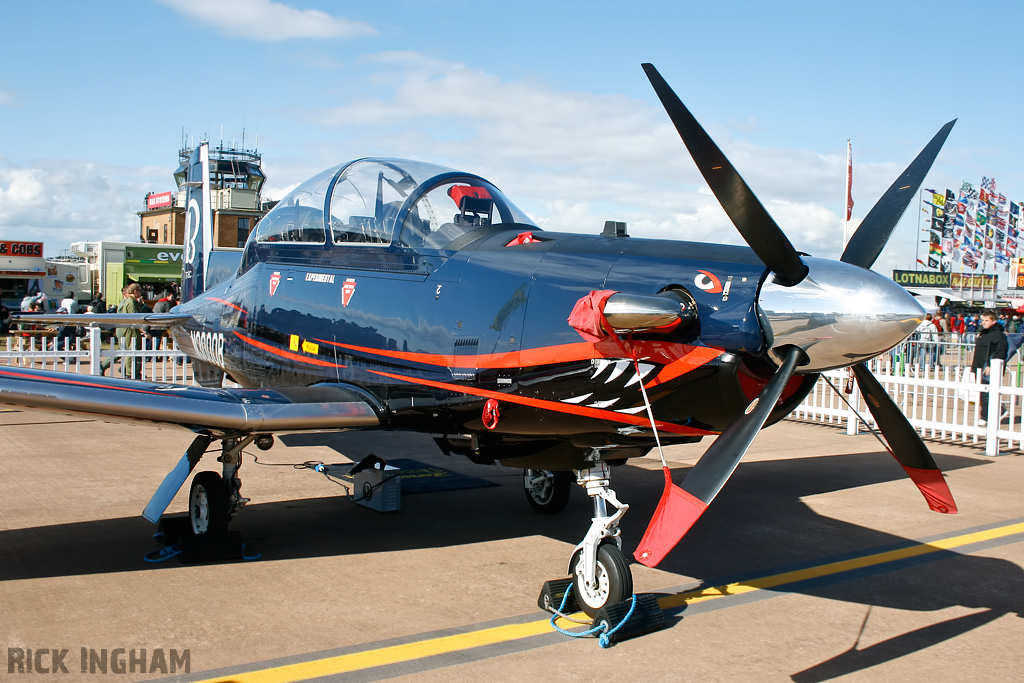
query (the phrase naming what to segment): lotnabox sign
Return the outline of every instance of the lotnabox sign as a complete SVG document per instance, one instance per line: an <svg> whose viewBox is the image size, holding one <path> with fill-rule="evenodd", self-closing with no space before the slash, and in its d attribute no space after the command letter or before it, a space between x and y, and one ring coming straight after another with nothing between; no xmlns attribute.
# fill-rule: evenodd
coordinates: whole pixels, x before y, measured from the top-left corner
<svg viewBox="0 0 1024 683"><path fill-rule="evenodd" d="M892 278L896 283L906 287L924 287L943 288L959 290L966 289L991 290L997 286L997 276L993 274L951 273L919 271L894 270Z"/></svg>

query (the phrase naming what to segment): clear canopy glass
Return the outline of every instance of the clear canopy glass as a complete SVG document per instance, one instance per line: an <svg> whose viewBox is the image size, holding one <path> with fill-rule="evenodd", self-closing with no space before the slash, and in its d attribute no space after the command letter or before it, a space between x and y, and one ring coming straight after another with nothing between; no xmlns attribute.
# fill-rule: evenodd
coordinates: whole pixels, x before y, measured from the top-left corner
<svg viewBox="0 0 1024 683"><path fill-rule="evenodd" d="M525 225L538 229L530 219L489 182L477 176L432 164L398 159L366 158L328 169L297 187L260 221L253 237L257 242L313 243L324 244L328 238L335 244L372 246L399 245L411 248L443 249L465 233L487 226L507 224Z"/></svg>

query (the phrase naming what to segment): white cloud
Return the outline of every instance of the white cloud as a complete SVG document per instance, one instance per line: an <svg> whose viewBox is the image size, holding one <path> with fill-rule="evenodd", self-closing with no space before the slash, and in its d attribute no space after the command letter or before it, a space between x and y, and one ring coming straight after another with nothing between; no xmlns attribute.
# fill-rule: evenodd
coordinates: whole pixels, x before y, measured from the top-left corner
<svg viewBox="0 0 1024 683"><path fill-rule="evenodd" d="M661 106L625 97L556 90L545 84L529 80L507 81L463 64L439 61L416 54L395 52L376 56L378 71L370 78L375 96L360 96L311 114L309 120L343 135L353 158L370 154L408 156L477 172L495 182L545 229L598 233L606 220L626 220L631 236L743 244L742 240L696 168ZM715 130L718 143L797 248L820 256L837 257L841 251L842 229L840 216L845 180L845 154L824 155L809 149L763 147L742 136L759 128L754 118L741 123L701 122ZM855 192L864 213L901 170L863 164L856 169Z"/></svg>
<svg viewBox="0 0 1024 683"><path fill-rule="evenodd" d="M0 90L0 106L10 106L14 104L16 100L15 95L8 91Z"/></svg>
<svg viewBox="0 0 1024 683"><path fill-rule="evenodd" d="M348 38L376 34L376 29L366 24L331 15L319 10L295 8L269 0L158 0L163 4L179 12L216 28L228 36L249 38L254 40L273 41L307 38L321 39Z"/></svg>
<svg viewBox="0 0 1024 683"><path fill-rule="evenodd" d="M663 110L656 104L626 97L557 90L534 80L507 81L465 65L431 59L417 54L396 52L375 56L358 95L321 110L303 112L299 127L312 135L298 146L277 134L266 136L274 152L264 151L265 199L280 199L300 182L337 163L365 156L407 157L459 168L488 177L545 229L597 234L606 220L625 220L632 236L738 244L744 243L700 175ZM127 169L107 165L51 160L15 166L0 159L0 234L11 235L34 231L49 244L60 245L82 238L136 239L139 211L146 191L165 189L170 181L168 169ZM822 257L839 257L842 237L841 210L845 177L845 155L798 148L764 147L718 121L702 121L797 249ZM854 161L855 220L863 217L908 161L862 164ZM894 261L899 234L877 265L882 273Z"/></svg>
<svg viewBox="0 0 1024 683"><path fill-rule="evenodd" d="M13 166L0 158L0 234L5 239L19 238L44 241L47 255L54 255L74 241L85 239L107 239L137 241L139 234L139 218L135 213L143 208L143 199L147 191L167 185L169 178L167 168L126 168L82 161L50 160L36 162L30 167Z"/></svg>

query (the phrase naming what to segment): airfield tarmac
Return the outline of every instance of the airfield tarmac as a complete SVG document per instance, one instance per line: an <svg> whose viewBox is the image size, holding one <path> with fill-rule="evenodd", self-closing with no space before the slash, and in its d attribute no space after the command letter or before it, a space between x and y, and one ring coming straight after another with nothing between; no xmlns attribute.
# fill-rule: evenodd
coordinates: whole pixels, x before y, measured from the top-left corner
<svg viewBox="0 0 1024 683"><path fill-rule="evenodd" d="M284 436L268 453L251 449L266 467L246 455L240 474L249 504L233 524L256 559L185 565L177 557L154 565L143 556L160 547L139 512L193 438L188 431L25 410L0 412L0 653L0 678L11 680L449 681L574 679L581 675L608 680L781 681L1017 681L1024 664L1024 457L1017 453L989 459L980 449L929 442L961 510L957 516L933 513L899 467L871 435L848 437L835 427L786 422L763 431L725 489L679 547L655 570L632 564L636 591L659 595L669 627L604 649L593 639L575 639L553 632L535 602L543 581L563 576L569 555L589 524L590 502L574 489L568 510L554 517L534 513L524 500L519 470L480 466L443 454L423 435L363 433ZM382 513L353 504L335 481L293 463L356 461L370 452L388 458L406 458L486 480L491 486L403 496L400 511ZM613 488L632 507L623 522L624 548L631 555L660 496L663 479L656 453L614 470ZM96 652L118 648L154 651L188 653L189 673L82 673L80 649ZM19 650L67 650L67 673L19 674L10 657ZM677 483L708 444L666 448ZM185 511L187 494L179 493L169 512ZM199 469L220 469L210 453Z"/></svg>

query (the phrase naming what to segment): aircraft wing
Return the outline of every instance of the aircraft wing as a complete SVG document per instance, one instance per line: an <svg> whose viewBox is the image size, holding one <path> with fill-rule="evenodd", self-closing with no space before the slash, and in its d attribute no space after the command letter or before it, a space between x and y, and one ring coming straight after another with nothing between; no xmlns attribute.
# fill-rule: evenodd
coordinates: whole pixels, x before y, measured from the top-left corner
<svg viewBox="0 0 1024 683"><path fill-rule="evenodd" d="M186 323L192 319L192 315L171 313L146 313L60 314L14 313L12 317L12 323L45 324L88 326L93 325L103 327L141 328L146 327L165 328Z"/></svg>
<svg viewBox="0 0 1024 683"><path fill-rule="evenodd" d="M179 425L195 431L208 431L214 433L287 431L373 427L379 425L378 411L371 399L359 389L338 384L325 384L267 389L207 388L155 383L87 375L0 366L0 404L88 414L116 420L138 420Z"/></svg>

